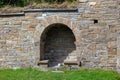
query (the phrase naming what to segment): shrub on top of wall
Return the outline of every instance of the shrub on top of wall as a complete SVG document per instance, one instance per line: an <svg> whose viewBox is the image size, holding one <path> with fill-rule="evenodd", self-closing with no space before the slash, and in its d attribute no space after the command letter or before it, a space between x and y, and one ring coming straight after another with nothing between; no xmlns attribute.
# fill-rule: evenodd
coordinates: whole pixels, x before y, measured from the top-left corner
<svg viewBox="0 0 120 80"><path fill-rule="evenodd" d="M34 3L38 3L38 4L43 2L48 3L58 3L69 2L78 1L76 0L0 0L0 7L7 6L5 5L16 6L14 7L18 6L21 7Z"/></svg>
<svg viewBox="0 0 120 80"><path fill-rule="evenodd" d="M0 0L0 7L7 6L5 5L16 6L22 6L20 7L28 5L30 1L31 0Z"/></svg>

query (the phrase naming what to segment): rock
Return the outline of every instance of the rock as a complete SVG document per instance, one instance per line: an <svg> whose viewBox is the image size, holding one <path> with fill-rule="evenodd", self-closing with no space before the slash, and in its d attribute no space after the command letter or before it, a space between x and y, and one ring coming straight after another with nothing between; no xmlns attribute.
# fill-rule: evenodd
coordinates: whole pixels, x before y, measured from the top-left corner
<svg viewBox="0 0 120 80"><path fill-rule="evenodd" d="M87 0L77 0L82 3L89 1Z"/></svg>

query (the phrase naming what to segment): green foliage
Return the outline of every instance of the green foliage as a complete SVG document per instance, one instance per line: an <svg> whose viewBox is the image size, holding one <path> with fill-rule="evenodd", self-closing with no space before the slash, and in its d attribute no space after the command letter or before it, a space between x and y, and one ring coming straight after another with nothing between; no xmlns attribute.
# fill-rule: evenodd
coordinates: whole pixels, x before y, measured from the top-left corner
<svg viewBox="0 0 120 80"><path fill-rule="evenodd" d="M44 72L34 69L19 69L15 70L8 69L4 70L0 70L0 80L120 80L120 76L117 72L105 70L95 69L91 70L85 69L70 71L64 71L64 73L57 73L49 71L48 72Z"/></svg>
<svg viewBox="0 0 120 80"><path fill-rule="evenodd" d="M32 3L40 3L44 2L51 3L62 3L66 1L69 2L78 1L76 0L0 0L0 7L2 7L6 5L15 6L20 6L18 7L23 6L24 6L28 5Z"/></svg>
<svg viewBox="0 0 120 80"><path fill-rule="evenodd" d="M17 6L23 6L27 5L30 1L31 0L1 0L0 3L0 7L2 7L6 5Z"/></svg>
<svg viewBox="0 0 120 80"><path fill-rule="evenodd" d="M0 7L4 6L3 5L3 2L5 1L1 0L0 3Z"/></svg>

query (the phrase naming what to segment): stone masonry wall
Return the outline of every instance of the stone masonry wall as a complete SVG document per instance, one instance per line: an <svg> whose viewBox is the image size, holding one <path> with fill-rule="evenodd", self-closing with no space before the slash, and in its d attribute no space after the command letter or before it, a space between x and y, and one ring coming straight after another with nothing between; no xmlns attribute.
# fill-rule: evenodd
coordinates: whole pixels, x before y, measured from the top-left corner
<svg viewBox="0 0 120 80"><path fill-rule="evenodd" d="M70 12L72 13L66 12L49 12L31 12L25 13L25 16L2 17L0 17L0 68L21 68L36 67L38 62L40 59L40 46L41 36L45 29L50 25L56 23L60 23L64 24L70 28L75 36L76 40L75 44L76 48L76 56L80 57L81 59L82 66L88 68L97 68L110 69L118 71L120 71L120 1L118 0L85 0L85 2L79 2L78 10L78 14L77 12Z"/></svg>

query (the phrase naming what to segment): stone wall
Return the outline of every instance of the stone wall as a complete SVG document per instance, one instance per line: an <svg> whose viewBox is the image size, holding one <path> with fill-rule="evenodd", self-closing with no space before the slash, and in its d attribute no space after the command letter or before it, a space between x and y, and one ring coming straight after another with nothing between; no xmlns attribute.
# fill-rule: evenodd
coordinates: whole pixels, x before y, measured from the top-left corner
<svg viewBox="0 0 120 80"><path fill-rule="evenodd" d="M0 68L21 68L36 67L38 62L40 59L40 55L42 54L40 49L41 40L41 36L49 25L56 23L60 23L65 25L72 30L73 33L76 39L75 45L76 47L76 56L80 57L81 61L83 67L90 68L97 68L110 69L120 71L120 1L118 0L85 0L85 2L79 2L78 11L79 12L38 12L40 11L35 12L31 12L25 13L25 16L8 16L0 17Z"/></svg>

